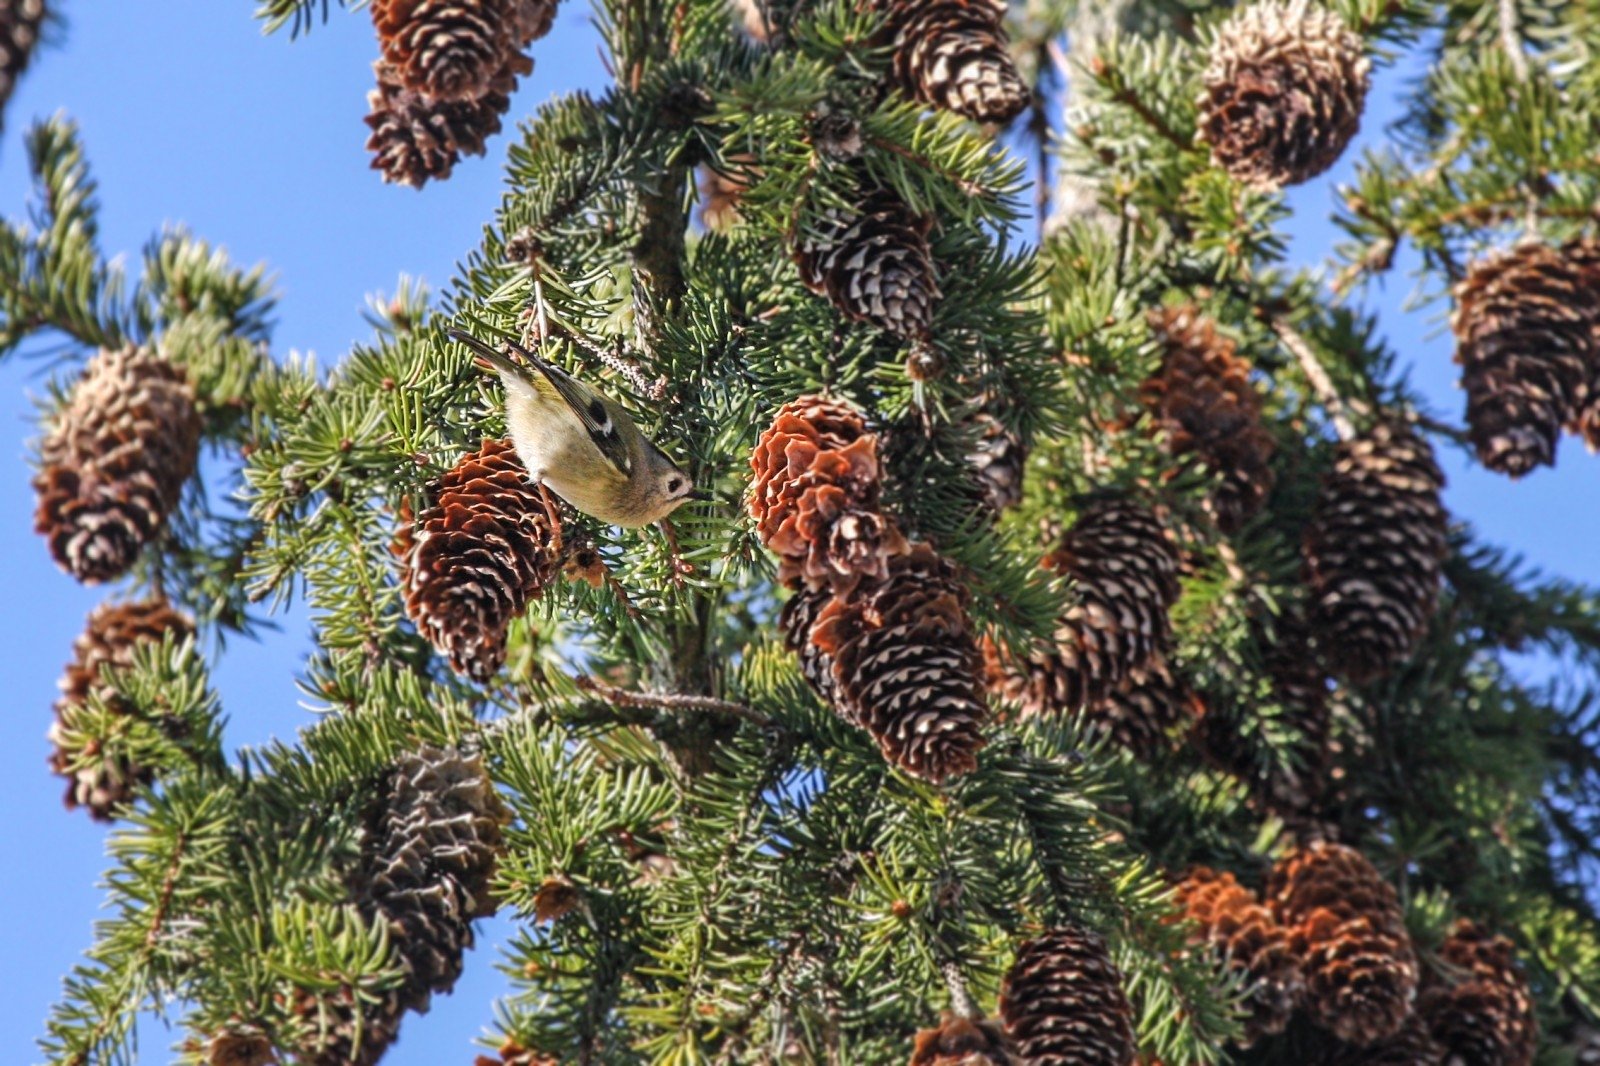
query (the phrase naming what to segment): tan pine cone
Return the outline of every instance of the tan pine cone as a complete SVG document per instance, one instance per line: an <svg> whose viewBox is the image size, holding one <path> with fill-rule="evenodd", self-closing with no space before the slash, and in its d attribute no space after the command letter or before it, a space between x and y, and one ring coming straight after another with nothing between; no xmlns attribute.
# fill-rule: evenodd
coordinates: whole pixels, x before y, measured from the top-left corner
<svg viewBox="0 0 1600 1066"><path fill-rule="evenodd" d="M506 1038L494 1056L478 1055L474 1061L474 1066L563 1066L557 1058L525 1047L513 1038Z"/></svg>
<svg viewBox="0 0 1600 1066"><path fill-rule="evenodd" d="M55 705L55 719L47 735L55 749L50 758L51 769L68 780L64 801L67 808L85 807L96 820L111 820L116 809L130 800L137 788L153 779L152 770L104 754L96 737L85 735L71 725L74 711L87 705L92 694L113 707L119 704L115 690L102 680L102 669L130 667L138 645L162 641L169 632L180 642L194 633L192 621L169 606L163 598L136 602L99 604L89 615L84 632L74 642L74 659L66 667L59 685L62 695Z"/></svg>
<svg viewBox="0 0 1600 1066"><path fill-rule="evenodd" d="M852 208L830 206L823 211L814 230L797 235L793 254L802 282L813 292L826 298L848 318L870 324L911 342L926 342L930 336L934 307L941 297L927 236L932 220L917 216L891 189L863 189Z"/></svg>
<svg viewBox="0 0 1600 1066"><path fill-rule="evenodd" d="M913 1050L908 1066L1019 1066L1021 1062L1015 1056L1015 1046L996 1021L967 1018L946 1011L937 1027L918 1031L915 1036Z"/></svg>
<svg viewBox="0 0 1600 1066"><path fill-rule="evenodd" d="M1456 362L1462 367L1461 383L1467 394L1466 418L1470 437L1484 466L1516 479L1540 465L1552 465L1563 424L1576 420L1599 354L1594 333L1600 325L1600 291L1590 281L1583 254L1566 254L1539 243L1524 243L1474 263L1454 291L1456 307L1451 323L1457 340Z"/></svg>
<svg viewBox="0 0 1600 1066"><path fill-rule="evenodd" d="M1131 500L1105 499L1088 506L1056 550L1042 560L1045 567L1074 580L1077 600L1058 624L1055 647L1020 661L989 639L983 644L991 688L1030 714L1073 712L1105 697L1169 643L1171 628L1169 612L1178 595L1178 554L1151 510Z"/></svg>
<svg viewBox="0 0 1600 1066"><path fill-rule="evenodd" d="M1248 1012L1241 1046L1248 1047L1265 1035L1282 1032L1287 1025L1302 987L1297 957L1291 951L1288 934L1252 891L1239 884L1232 874L1196 866L1176 885L1175 898L1185 917L1194 923L1191 940L1216 952L1231 970L1241 975L1249 992L1244 1002Z"/></svg>
<svg viewBox="0 0 1600 1066"><path fill-rule="evenodd" d="M40 40L43 24L47 16L45 0L0 0L0 119L21 76L27 68Z"/></svg>
<svg viewBox="0 0 1600 1066"><path fill-rule="evenodd" d="M350 876L350 891L366 919L387 927L390 947L406 975L402 984L381 994L379 1001L356 1004L347 987L320 994L301 989L295 1008L308 1020L307 1045L300 1048L295 1062L325 1066L373 1066L396 1039L404 1011L426 1012L434 992L450 991L461 971L463 954L474 942L472 920L492 915L497 907L489 892L495 866L503 847L501 827L511 819L477 756L465 757L458 750L426 746L398 756L374 797L362 841L360 862Z"/></svg>
<svg viewBox="0 0 1600 1066"><path fill-rule="evenodd" d="M371 130L366 146L373 155L372 168L380 171L385 181L421 188L429 178L446 180L463 155L483 155L487 139L501 131L501 116L510 108L510 94L515 91L518 77L532 72L533 61L519 52L511 52L481 95L467 100L432 101L403 86L394 68L382 60L373 65L377 86L368 95L370 112L364 120Z"/></svg>
<svg viewBox="0 0 1600 1066"><path fill-rule="evenodd" d="M181 369L155 354L132 347L102 351L90 360L67 402L54 415L40 446L40 469L33 482L38 497L34 530L46 537L57 565L87 585L118 578L134 564L142 548L162 529L197 461L201 424L194 395Z"/></svg>
<svg viewBox="0 0 1600 1066"><path fill-rule="evenodd" d="M750 174L746 171L718 171L708 166L701 168L698 186L700 202L699 218L708 230L720 232L733 228L741 220L740 203L749 186Z"/></svg>
<svg viewBox="0 0 1600 1066"><path fill-rule="evenodd" d="M893 47L892 75L895 85L920 102L948 110L980 122L1007 122L1027 108L1033 95L1013 64L1003 24L1006 7L1004 0L878 0L886 15L885 36Z"/></svg>
<svg viewBox="0 0 1600 1066"><path fill-rule="evenodd" d="M1215 34L1200 100L1200 138L1210 146L1213 160L1242 182L1265 187L1299 184L1324 172L1336 162L1358 130L1368 88L1370 64L1364 55L1364 42L1336 14L1306 0L1258 0L1237 11Z"/></svg>
<svg viewBox="0 0 1600 1066"><path fill-rule="evenodd" d="M1109 695L1089 706L1083 718L1090 731L1108 736L1113 743L1142 758L1148 758L1175 746L1174 731L1201 718L1201 700L1185 681L1175 673L1164 657L1158 654L1144 665L1136 669Z"/></svg>
<svg viewBox="0 0 1600 1066"><path fill-rule="evenodd" d="M1250 363L1238 355L1235 343L1217 332L1215 324L1190 306L1154 312L1151 316L1152 329L1164 349L1159 370L1142 384L1139 397L1174 457L1194 456L1216 476L1218 482L1207 498L1208 507L1222 532L1234 533L1262 506L1276 479L1270 463L1277 446L1262 421L1261 397L1250 379Z"/></svg>
<svg viewBox="0 0 1600 1066"><path fill-rule="evenodd" d="M975 769L977 752L987 743L980 730L988 715L979 669L980 656L966 611L968 593L956 566L943 558L921 541L890 560L884 580L859 586L847 596L836 595L818 614L809 639L831 663L833 704L842 717L871 733L888 761L916 776L938 783Z"/></svg>
<svg viewBox="0 0 1600 1066"><path fill-rule="evenodd" d="M1008 1035L1018 1044L1020 1062L1029 1066L1131 1066L1136 1051L1131 1008L1122 985L1122 976L1111 959L1105 940L1096 932L1069 925L1023 943L1002 987L999 1010Z"/></svg>
<svg viewBox="0 0 1600 1066"><path fill-rule="evenodd" d="M271 1066L279 1061L271 1041L259 1026L249 1025L234 1025L216 1033L205 1045L205 1066Z"/></svg>
<svg viewBox="0 0 1600 1066"><path fill-rule="evenodd" d="M1464 1066L1530 1066L1538 1049L1538 1030L1534 1007L1527 982L1517 968L1512 942L1464 919L1459 921L1438 952L1442 964L1460 974L1455 983L1429 989L1421 998L1417 1011L1426 1021L1434 1039L1443 1047L1447 1062Z"/></svg>
<svg viewBox="0 0 1600 1066"><path fill-rule="evenodd" d="M1428 443L1404 425L1383 421L1365 433L1338 446L1333 467L1323 481L1305 546L1305 559L1315 602L1314 622L1335 672L1360 683L1380 676L1410 657L1431 623L1440 587L1448 518L1439 497L1445 481Z"/></svg>
<svg viewBox="0 0 1600 1066"><path fill-rule="evenodd" d="M1276 864L1263 894L1277 919L1289 932L1291 949L1299 960L1305 986L1302 1006L1313 1021L1347 1043L1365 1047L1398 1033L1411 1010L1418 983L1418 965L1395 891L1360 852L1341 844L1321 843L1297 850Z"/></svg>
<svg viewBox="0 0 1600 1066"><path fill-rule="evenodd" d="M559 546L541 497L509 441L485 440L479 451L467 455L428 487L428 505L417 519L415 533L400 543L406 613L421 633L463 675L484 682L504 665L507 627L551 581L559 569Z"/></svg>
<svg viewBox="0 0 1600 1066"><path fill-rule="evenodd" d="M847 404L819 396L805 396L782 406L759 438L751 459L753 478L748 505L763 543L780 558L779 581L791 588L827 588L843 594L860 582L886 575L888 559L905 551L905 541L894 521L880 512L881 480L877 435L868 431L862 413Z"/></svg>
<svg viewBox="0 0 1600 1066"><path fill-rule="evenodd" d="M398 85L432 103L471 102L481 97L517 45L514 17L521 6L519 0L374 0L369 9L376 29L385 63Z"/></svg>

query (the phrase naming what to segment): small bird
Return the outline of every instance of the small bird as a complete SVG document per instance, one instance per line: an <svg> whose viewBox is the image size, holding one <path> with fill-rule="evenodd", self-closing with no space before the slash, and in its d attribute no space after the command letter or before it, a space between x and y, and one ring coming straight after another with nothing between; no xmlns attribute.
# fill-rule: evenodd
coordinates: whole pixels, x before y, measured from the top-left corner
<svg viewBox="0 0 1600 1066"><path fill-rule="evenodd" d="M498 372L505 386L507 419L515 449L535 482L547 487L578 510L610 524L633 528L661 520L684 503L699 497L689 477L669 457L645 437L622 406L519 345L507 343L528 362L525 367L460 329L451 329L448 335L471 348L481 365Z"/></svg>

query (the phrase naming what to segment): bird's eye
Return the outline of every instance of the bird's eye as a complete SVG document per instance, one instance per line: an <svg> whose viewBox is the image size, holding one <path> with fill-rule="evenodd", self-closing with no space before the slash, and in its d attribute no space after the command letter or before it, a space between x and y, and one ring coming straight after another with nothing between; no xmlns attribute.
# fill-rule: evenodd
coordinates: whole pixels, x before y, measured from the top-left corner
<svg viewBox="0 0 1600 1066"><path fill-rule="evenodd" d="M681 478L674 476L666 481L666 487L669 493L677 493L681 487L683 482Z"/></svg>

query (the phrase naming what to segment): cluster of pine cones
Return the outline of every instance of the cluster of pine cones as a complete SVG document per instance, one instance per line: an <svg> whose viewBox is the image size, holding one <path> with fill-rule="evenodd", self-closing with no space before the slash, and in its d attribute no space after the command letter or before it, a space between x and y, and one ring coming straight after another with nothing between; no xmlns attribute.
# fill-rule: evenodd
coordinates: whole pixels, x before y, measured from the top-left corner
<svg viewBox="0 0 1600 1066"><path fill-rule="evenodd" d="M429 178L446 179L463 155L483 155L487 138L499 132L519 77L530 73L534 65L524 50L552 27L559 0L373 0L369 7L382 51L374 65L377 87L369 94L368 149L373 155L372 165L387 181L421 187Z"/></svg>
<svg viewBox="0 0 1600 1066"><path fill-rule="evenodd" d="M1537 1047L1537 1029L1528 984L1515 965L1510 942L1462 919L1439 949L1437 970L1424 980L1394 890L1360 852L1342 845L1324 843L1298 849L1277 863L1259 897L1229 874L1197 867L1177 883L1176 896L1196 948L1210 952L1239 977L1246 992L1242 1047L1284 1030L1296 1010L1340 1042L1327 1064L1393 1063L1397 1066L1439 1066L1447 1062L1529 1066Z"/></svg>

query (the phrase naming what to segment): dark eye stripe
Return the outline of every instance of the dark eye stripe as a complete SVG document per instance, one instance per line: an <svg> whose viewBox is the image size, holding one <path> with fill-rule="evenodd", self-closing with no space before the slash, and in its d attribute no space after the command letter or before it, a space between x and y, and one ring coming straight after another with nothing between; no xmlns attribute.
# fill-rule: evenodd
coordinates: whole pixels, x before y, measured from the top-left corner
<svg viewBox="0 0 1600 1066"><path fill-rule="evenodd" d="M589 404L589 411L591 418L601 431L609 433L612 428L610 420L606 410L600 400L596 399Z"/></svg>

